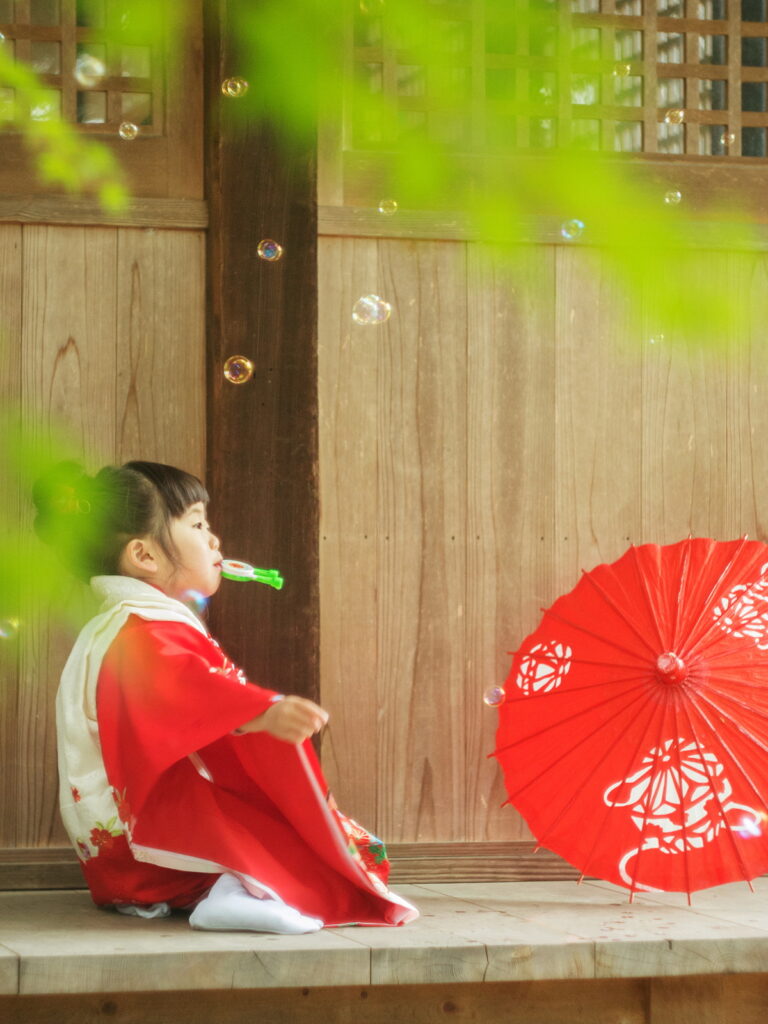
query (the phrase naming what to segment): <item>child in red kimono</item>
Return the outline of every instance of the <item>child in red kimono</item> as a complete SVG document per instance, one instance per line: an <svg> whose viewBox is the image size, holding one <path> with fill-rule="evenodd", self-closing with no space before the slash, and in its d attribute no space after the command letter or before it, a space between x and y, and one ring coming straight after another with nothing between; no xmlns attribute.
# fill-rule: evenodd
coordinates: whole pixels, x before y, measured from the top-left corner
<svg viewBox="0 0 768 1024"><path fill-rule="evenodd" d="M382 844L338 811L325 783L309 739L327 723L327 713L311 700L279 694L252 684L226 656L184 600L191 592L208 598L219 588L222 565L219 542L207 523L207 493L198 479L171 466L135 461L87 477L76 464L64 463L35 486L36 532L55 546L78 576L88 581L103 602L100 613L83 629L66 664L56 700L61 814L95 902L147 917L165 915L173 908L192 908L190 922L193 928L301 933L341 924L399 925L419 916L417 910L386 887L388 865Z"/></svg>

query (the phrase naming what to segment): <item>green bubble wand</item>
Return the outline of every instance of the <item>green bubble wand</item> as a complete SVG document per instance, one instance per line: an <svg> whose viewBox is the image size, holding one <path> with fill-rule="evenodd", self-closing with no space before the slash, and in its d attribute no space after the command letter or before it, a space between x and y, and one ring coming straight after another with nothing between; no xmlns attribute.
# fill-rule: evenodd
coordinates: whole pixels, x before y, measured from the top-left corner
<svg viewBox="0 0 768 1024"><path fill-rule="evenodd" d="M225 579L237 581L255 581L271 586L278 590L282 589L284 580L279 571L275 569L258 568L240 560L224 559L222 563L222 575Z"/></svg>

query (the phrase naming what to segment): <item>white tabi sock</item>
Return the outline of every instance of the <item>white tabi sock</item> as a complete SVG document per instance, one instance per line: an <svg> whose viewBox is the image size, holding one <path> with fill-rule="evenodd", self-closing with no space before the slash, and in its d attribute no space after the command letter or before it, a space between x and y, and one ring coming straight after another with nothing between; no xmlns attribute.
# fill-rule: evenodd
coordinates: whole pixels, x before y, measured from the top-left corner
<svg viewBox="0 0 768 1024"><path fill-rule="evenodd" d="M283 934L303 934L321 930L324 921L302 915L299 911L282 902L272 899L259 899L249 894L240 881L234 875L222 874L208 894L195 908L190 916L191 928L202 930L222 930L227 931L242 930Z"/></svg>

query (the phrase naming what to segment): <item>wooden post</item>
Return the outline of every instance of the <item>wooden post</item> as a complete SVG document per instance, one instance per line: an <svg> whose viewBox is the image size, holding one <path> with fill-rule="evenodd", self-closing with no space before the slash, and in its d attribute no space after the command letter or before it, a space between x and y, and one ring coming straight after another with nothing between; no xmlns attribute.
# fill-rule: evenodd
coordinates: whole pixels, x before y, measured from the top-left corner
<svg viewBox="0 0 768 1024"><path fill-rule="evenodd" d="M222 538L223 555L281 570L286 582L280 593L261 584L224 581L211 610L211 626L227 652L255 682L286 692L318 697L317 297L317 231L314 142L288 151L268 125L242 117L238 99L222 95L221 82L230 76L248 77L239 65L226 0L212 0L207 6L205 77L208 114L206 137L206 190L210 208L208 244L208 441L207 482L211 495L210 518L214 529ZM230 355L245 355L256 365L253 380L240 386L226 381L222 365ZM280 261L266 262L256 254L260 239L275 239L285 250Z"/></svg>

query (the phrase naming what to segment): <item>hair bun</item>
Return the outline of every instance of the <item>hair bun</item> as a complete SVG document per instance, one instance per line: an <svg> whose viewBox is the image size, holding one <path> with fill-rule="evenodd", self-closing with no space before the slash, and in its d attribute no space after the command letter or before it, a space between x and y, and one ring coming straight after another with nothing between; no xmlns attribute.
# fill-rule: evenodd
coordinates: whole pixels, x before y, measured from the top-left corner
<svg viewBox="0 0 768 1024"><path fill-rule="evenodd" d="M73 517L89 514L91 510L90 496L92 488L92 482L79 463L71 461L55 465L36 481L33 487L32 497L37 510L34 528L39 537L47 543L55 544L60 541L62 530L71 531Z"/></svg>

